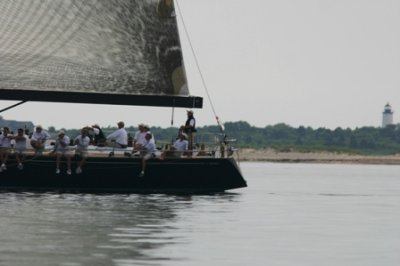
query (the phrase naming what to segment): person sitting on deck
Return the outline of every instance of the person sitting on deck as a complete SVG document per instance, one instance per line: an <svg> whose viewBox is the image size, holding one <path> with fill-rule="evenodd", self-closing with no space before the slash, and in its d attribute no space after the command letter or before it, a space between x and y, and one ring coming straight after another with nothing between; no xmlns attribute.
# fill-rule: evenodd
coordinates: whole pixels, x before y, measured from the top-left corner
<svg viewBox="0 0 400 266"><path fill-rule="evenodd" d="M147 142L145 137L147 133L150 133L152 137L150 140L151 142L155 144L155 139L153 134L151 133L150 128L148 125L144 124L139 124L139 130L135 133L134 142L133 148L132 155L139 156L140 154L140 152L145 144Z"/></svg>
<svg viewBox="0 0 400 266"><path fill-rule="evenodd" d="M178 139L174 142L174 144L170 149L163 152L160 158L162 160L166 157L179 158L183 155L185 155L185 154L188 149L188 145L187 134L182 132L178 135Z"/></svg>
<svg viewBox="0 0 400 266"><path fill-rule="evenodd" d="M17 168L20 170L24 169L23 168L23 162L25 158L25 154L27 141L28 137L25 133L24 129L20 128L19 128L17 132L17 135L12 138L15 140L15 155L17 163L18 163Z"/></svg>
<svg viewBox="0 0 400 266"><path fill-rule="evenodd" d="M196 156L201 157L201 156L205 156L209 157L210 155L210 153L206 151L206 147L205 144L200 144L202 145L196 145L197 149L199 150L197 154L196 155Z"/></svg>
<svg viewBox="0 0 400 266"><path fill-rule="evenodd" d="M150 158L154 158L156 157L155 152L157 151L155 143L152 140L151 142L152 136L152 134L151 133L147 133L145 137L146 141L142 149L143 158L142 159L142 166L140 174L139 173L138 177L143 177L145 174L146 165L146 161L150 159Z"/></svg>
<svg viewBox="0 0 400 266"><path fill-rule="evenodd" d="M136 151L141 150L141 149L145 143L146 142L145 137L147 131L145 128L145 124L142 123L138 125L138 130L135 134L133 141L133 151Z"/></svg>
<svg viewBox="0 0 400 266"><path fill-rule="evenodd" d="M66 157L67 161L67 174L70 175L72 174L71 169L71 154L69 149L70 139L68 136L66 136L64 131L60 131L58 134L54 148L55 154L56 152L56 174L60 174L60 163L61 157Z"/></svg>
<svg viewBox="0 0 400 266"><path fill-rule="evenodd" d="M178 139L175 141L174 146L174 150L175 150L174 154L175 156L173 157L180 157L185 154L188 149L189 142L187 141L188 136L187 134L182 132L183 133L179 134Z"/></svg>
<svg viewBox="0 0 400 266"><path fill-rule="evenodd" d="M42 126L38 125L33 133L31 137L31 141L30 143L32 147L33 147L35 151L35 155L41 155L44 150L46 141L50 136L47 132L42 129Z"/></svg>
<svg viewBox="0 0 400 266"><path fill-rule="evenodd" d="M86 128L81 129L81 134L74 139L74 144L78 146L77 147L75 152L77 156L81 157L81 159L76 170L76 174L81 174L82 172L82 168L85 162L88 155L88 147L90 142L90 138L88 136L88 132Z"/></svg>
<svg viewBox="0 0 400 266"><path fill-rule="evenodd" d="M187 151L188 149L188 139L187 141L188 135L186 133L182 133L177 137L179 138L175 141L174 146L175 150L180 151Z"/></svg>
<svg viewBox="0 0 400 266"><path fill-rule="evenodd" d="M109 135L107 137L107 146L119 148L126 148L128 143L128 136L126 131L124 127L124 122L121 121L117 123L118 127L118 129Z"/></svg>
<svg viewBox="0 0 400 266"><path fill-rule="evenodd" d="M12 135L10 134L8 126L3 128L3 132L0 136L0 159L1 161L0 172L7 170L6 164L7 162L11 147L11 143Z"/></svg>
<svg viewBox="0 0 400 266"><path fill-rule="evenodd" d="M147 135L147 133L150 133L152 137L150 140L151 142L155 144L156 143L155 138L153 133L151 132L150 127L150 126L146 124L144 125L144 129Z"/></svg>
<svg viewBox="0 0 400 266"><path fill-rule="evenodd" d="M106 138L102 130L98 124L95 124L91 126L91 130L93 131L92 140L93 145L98 146L104 146L106 143Z"/></svg>

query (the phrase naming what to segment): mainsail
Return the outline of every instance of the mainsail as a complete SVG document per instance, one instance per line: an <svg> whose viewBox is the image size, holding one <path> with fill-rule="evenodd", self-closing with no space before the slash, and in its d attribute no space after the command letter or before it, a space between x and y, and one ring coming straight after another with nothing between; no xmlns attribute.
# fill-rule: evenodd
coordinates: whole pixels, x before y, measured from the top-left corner
<svg viewBox="0 0 400 266"><path fill-rule="evenodd" d="M185 73L173 1L168 0L13 0L0 0L0 99L67 102L98 103L186 107L202 107L202 97L190 97Z"/></svg>

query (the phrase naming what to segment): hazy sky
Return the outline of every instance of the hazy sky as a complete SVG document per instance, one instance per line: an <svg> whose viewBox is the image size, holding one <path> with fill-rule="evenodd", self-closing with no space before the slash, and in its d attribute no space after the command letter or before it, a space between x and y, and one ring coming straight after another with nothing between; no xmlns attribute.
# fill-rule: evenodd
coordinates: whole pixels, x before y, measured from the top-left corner
<svg viewBox="0 0 400 266"><path fill-rule="evenodd" d="M302 126L335 128L344 127L381 126L383 106L389 101L394 110L394 123L400 123L400 1L396 0L245 0L178 0L198 60L216 111L223 121L235 121L244 120L255 126L262 127L279 123L285 123L295 127ZM156 126L170 126L172 108L136 107L124 106L38 103L27 103L19 107L0 114L6 119L29 120L47 127L53 125L59 128L75 128L96 122L103 126L114 125L121 119L128 125L136 125L141 122ZM198 125L215 125L215 120L179 18L178 17L190 92L194 95L204 97L204 108L194 110ZM179 126L185 121L186 109L177 109L174 116L175 126ZM0 101L0 109L16 102Z"/></svg>

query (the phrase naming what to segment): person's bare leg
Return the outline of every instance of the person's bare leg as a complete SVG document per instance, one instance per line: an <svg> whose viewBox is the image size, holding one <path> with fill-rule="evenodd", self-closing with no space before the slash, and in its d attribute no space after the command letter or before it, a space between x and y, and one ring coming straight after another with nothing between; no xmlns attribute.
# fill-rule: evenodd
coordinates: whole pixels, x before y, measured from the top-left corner
<svg viewBox="0 0 400 266"><path fill-rule="evenodd" d="M56 169L59 170L60 168L60 164L61 154L57 154L56 157Z"/></svg>

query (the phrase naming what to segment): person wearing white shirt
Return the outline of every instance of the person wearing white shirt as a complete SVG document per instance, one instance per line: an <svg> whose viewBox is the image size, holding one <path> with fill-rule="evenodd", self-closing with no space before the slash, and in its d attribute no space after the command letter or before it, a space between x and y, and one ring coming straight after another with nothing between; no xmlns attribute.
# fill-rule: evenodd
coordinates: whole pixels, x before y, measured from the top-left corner
<svg viewBox="0 0 400 266"><path fill-rule="evenodd" d="M13 138L15 142L15 154L16 160L18 164L17 167L19 170L23 170L23 160L25 159L26 143L27 145L28 136L24 134L24 130L21 128L19 128L17 132L17 135L13 137Z"/></svg>
<svg viewBox="0 0 400 266"><path fill-rule="evenodd" d="M117 123L118 127L118 129L109 135L107 137L107 146L115 147L120 148L126 148L128 143L128 135L125 129L124 128L124 122L121 121Z"/></svg>
<svg viewBox="0 0 400 266"><path fill-rule="evenodd" d="M156 156L155 154L157 150L156 147L155 143L151 141L152 137L152 135L151 133L147 133L145 137L146 141L142 149L143 156L142 161L142 166L140 174L139 173L138 177L143 177L145 174L146 165L146 161L150 159L151 158L155 158Z"/></svg>
<svg viewBox="0 0 400 266"><path fill-rule="evenodd" d="M150 138L150 142L152 142L155 146L155 139L153 134L151 133L150 128L148 125L144 124L139 124L139 129L135 134L133 145L133 148L132 155L137 156L139 156L141 152L140 152L145 144L147 142L145 138L146 134L150 133L152 136L151 140Z"/></svg>
<svg viewBox="0 0 400 266"><path fill-rule="evenodd" d="M66 157L67 161L67 174L70 175L72 174L71 169L71 156L69 148L70 138L66 136L64 131L60 131L58 134L55 145L54 150L56 154L56 174L60 174L60 161L62 156Z"/></svg>
<svg viewBox="0 0 400 266"><path fill-rule="evenodd" d="M187 135L186 133L182 133L178 136L180 137L175 141L174 146L175 150L180 152L187 151L188 149L188 144Z"/></svg>
<svg viewBox="0 0 400 266"><path fill-rule="evenodd" d="M90 142L90 138L88 136L88 132L86 129L82 129L81 132L81 134L74 139L74 144L77 145L76 152L77 155L81 157L81 161L78 164L78 166L76 170L76 174L81 174L82 172L82 168L85 162L88 155L88 147Z"/></svg>
<svg viewBox="0 0 400 266"><path fill-rule="evenodd" d="M166 157L180 158L182 155L186 155L185 154L188 149L188 145L187 134L182 132L178 135L178 138L170 149L163 152L160 158L162 160Z"/></svg>
<svg viewBox="0 0 400 266"><path fill-rule="evenodd" d="M142 124L139 124L138 129L138 130L135 134L133 141L133 150L140 150L143 146L144 145L146 140L145 141L145 136L147 131L144 126L146 125Z"/></svg>
<svg viewBox="0 0 400 266"><path fill-rule="evenodd" d="M32 133L30 145L34 148L35 152L35 154L40 154L43 152L45 145L46 140L51 136L41 128L43 127L39 125L35 127L37 128L33 134Z"/></svg>
<svg viewBox="0 0 400 266"><path fill-rule="evenodd" d="M4 127L3 130L2 134L0 136L0 159L1 161L0 172L7 170L6 164L8 160L8 157L10 152L12 135L10 134L9 129L8 127Z"/></svg>
<svg viewBox="0 0 400 266"><path fill-rule="evenodd" d="M144 125L144 129L147 135L147 133L150 133L152 136L153 137L149 140L155 144L156 143L154 134L152 134L152 132L150 130L150 126L148 125Z"/></svg>

